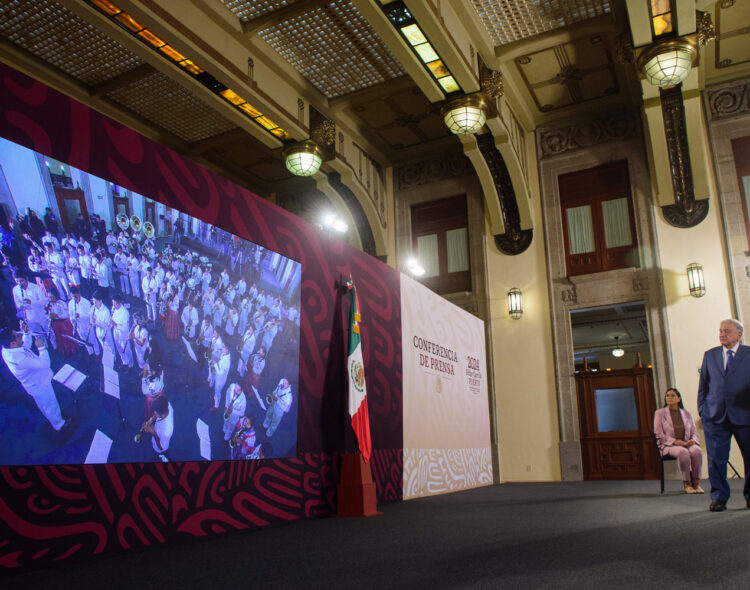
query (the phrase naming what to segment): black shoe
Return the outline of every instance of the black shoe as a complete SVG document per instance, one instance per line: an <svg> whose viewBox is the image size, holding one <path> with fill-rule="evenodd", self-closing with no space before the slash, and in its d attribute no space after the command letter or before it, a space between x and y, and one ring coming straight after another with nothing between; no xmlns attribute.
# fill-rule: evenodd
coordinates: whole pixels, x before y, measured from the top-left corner
<svg viewBox="0 0 750 590"><path fill-rule="evenodd" d="M750 500L746 500L746 507L749 508L750 508Z"/></svg>
<svg viewBox="0 0 750 590"><path fill-rule="evenodd" d="M711 501L709 508L710 511L715 512L720 512L726 510L726 502L721 500L716 499Z"/></svg>

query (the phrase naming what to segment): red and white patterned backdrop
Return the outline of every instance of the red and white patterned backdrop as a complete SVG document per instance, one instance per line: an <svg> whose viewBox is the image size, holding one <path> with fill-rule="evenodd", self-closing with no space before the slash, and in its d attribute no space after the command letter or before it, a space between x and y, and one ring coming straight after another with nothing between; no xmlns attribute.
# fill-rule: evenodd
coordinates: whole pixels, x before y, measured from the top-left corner
<svg viewBox="0 0 750 590"><path fill-rule="evenodd" d="M20 467L0 467L0 564L6 568L32 567L117 551L210 536L288 521L325 516L334 512L339 455L351 449L351 432L347 432L343 373L346 306L335 286L342 277L353 276L361 298L367 383L374 453L372 466L380 503L402 499L402 407L400 290L398 273L375 259L325 235L309 224L191 161L30 78L0 63L0 136L180 210L302 263L299 409L297 458L276 460Z"/></svg>

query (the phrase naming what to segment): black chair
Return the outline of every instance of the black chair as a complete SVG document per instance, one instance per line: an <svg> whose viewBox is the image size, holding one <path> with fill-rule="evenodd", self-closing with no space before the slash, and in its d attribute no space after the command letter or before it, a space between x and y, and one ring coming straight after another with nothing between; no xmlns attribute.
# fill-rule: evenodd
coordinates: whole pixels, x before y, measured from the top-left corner
<svg viewBox="0 0 750 590"><path fill-rule="evenodd" d="M676 461L676 458L669 456L662 456L659 448L657 439L653 431L649 430L657 455L659 459L660 475L660 494L664 494L664 461Z"/></svg>

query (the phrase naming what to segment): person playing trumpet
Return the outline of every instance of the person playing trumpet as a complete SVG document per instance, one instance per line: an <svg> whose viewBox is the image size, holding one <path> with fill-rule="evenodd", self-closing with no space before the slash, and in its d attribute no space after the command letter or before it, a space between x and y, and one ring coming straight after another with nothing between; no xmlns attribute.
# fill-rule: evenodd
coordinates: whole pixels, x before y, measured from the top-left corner
<svg viewBox="0 0 750 590"><path fill-rule="evenodd" d="M213 325L216 327L222 327L224 324L224 320L226 312L226 305L221 297L217 297L213 307Z"/></svg>
<svg viewBox="0 0 750 590"><path fill-rule="evenodd" d="M226 401L224 413L224 418L223 429L225 441L229 441L232 435L235 425L245 414L247 402L246 397L240 385L232 382L226 390Z"/></svg>
<svg viewBox="0 0 750 590"><path fill-rule="evenodd" d="M253 327L249 326L245 332L240 346L237 370L240 376L244 377L247 371L248 362L255 348L256 342L255 332Z"/></svg>
<svg viewBox="0 0 750 590"><path fill-rule="evenodd" d="M181 314L181 321L183 325L185 336L190 340L194 340L199 321L198 311L191 300L189 299Z"/></svg>

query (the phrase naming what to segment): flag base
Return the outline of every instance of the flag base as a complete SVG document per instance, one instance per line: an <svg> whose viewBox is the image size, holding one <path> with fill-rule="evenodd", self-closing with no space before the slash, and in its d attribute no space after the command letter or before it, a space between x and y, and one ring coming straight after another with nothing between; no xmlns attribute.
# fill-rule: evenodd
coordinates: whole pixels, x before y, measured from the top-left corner
<svg viewBox="0 0 750 590"><path fill-rule="evenodd" d="M376 487L373 481L370 465L365 462L361 454L344 454L342 458L340 482L337 487L338 505L338 517L366 517L383 514L377 511L377 504Z"/></svg>

